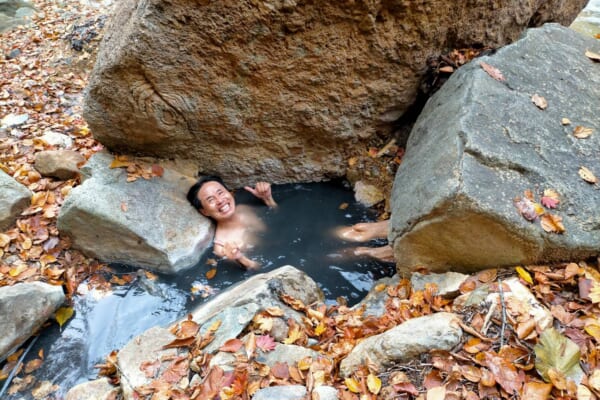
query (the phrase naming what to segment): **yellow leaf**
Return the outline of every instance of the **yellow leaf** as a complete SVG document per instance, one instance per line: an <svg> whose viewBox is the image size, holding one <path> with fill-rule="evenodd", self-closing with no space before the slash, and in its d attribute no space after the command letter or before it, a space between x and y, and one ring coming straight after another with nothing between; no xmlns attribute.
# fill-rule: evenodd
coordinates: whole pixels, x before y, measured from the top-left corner
<svg viewBox="0 0 600 400"><path fill-rule="evenodd" d="M315 329L315 333L318 337L319 336L324 332L325 332L326 328L325 324L322 322L321 321Z"/></svg>
<svg viewBox="0 0 600 400"><path fill-rule="evenodd" d="M7 235L3 233L0 233L0 248L2 248L9 244L11 240L10 236Z"/></svg>
<svg viewBox="0 0 600 400"><path fill-rule="evenodd" d="M25 264L21 264L14 267L9 270L9 274L11 277L15 277L19 275L25 270L27 269L27 265Z"/></svg>
<svg viewBox="0 0 600 400"><path fill-rule="evenodd" d="M128 166L132 164L132 162L128 160L126 156L116 156L108 167L112 169L117 168L130 167Z"/></svg>
<svg viewBox="0 0 600 400"><path fill-rule="evenodd" d="M523 268L519 266L518 265L515 269L519 276L521 278L528 283L532 285L533 285L533 281L531 275Z"/></svg>
<svg viewBox="0 0 600 400"><path fill-rule="evenodd" d="M387 288L387 285L385 283L381 283L377 285L376 284L375 288L374 288L376 292L381 292Z"/></svg>
<svg viewBox="0 0 600 400"><path fill-rule="evenodd" d="M35 193L34 193L31 199L31 204L32 206L41 207L45 205L48 197L48 192L37 192Z"/></svg>
<svg viewBox="0 0 600 400"><path fill-rule="evenodd" d="M573 131L573 136L579 139L583 139L587 138L592 135L593 129L591 128L586 127L582 126L576 126L574 130Z"/></svg>
<svg viewBox="0 0 600 400"><path fill-rule="evenodd" d="M562 222L562 217L556 215L550 214L546 214L541 217L541 225L544 231L552 233L561 233L565 232L565 228Z"/></svg>
<svg viewBox="0 0 600 400"><path fill-rule="evenodd" d="M302 371L307 370L310 368L313 362L312 357L305 357L299 361L297 365L298 369Z"/></svg>
<svg viewBox="0 0 600 400"><path fill-rule="evenodd" d="M590 289L589 296L591 300L594 304L600 303L600 282L594 280Z"/></svg>
<svg viewBox="0 0 600 400"><path fill-rule="evenodd" d="M62 327L65 322L69 320L72 316L74 312L74 311L72 307L61 307L56 311L55 316L56 321L58 322L60 327Z"/></svg>
<svg viewBox="0 0 600 400"><path fill-rule="evenodd" d="M537 215L543 215L545 212L545 210L542 205L536 202L534 202L533 205L535 211Z"/></svg>
<svg viewBox="0 0 600 400"><path fill-rule="evenodd" d="M360 393L360 386L358 382L353 378L346 378L344 382L347 387L351 392L356 393Z"/></svg>
<svg viewBox="0 0 600 400"><path fill-rule="evenodd" d="M597 179L593 172L587 168L583 166L581 166L578 172L579 176L585 181L593 184L597 183Z"/></svg>
<svg viewBox="0 0 600 400"><path fill-rule="evenodd" d="M296 325L294 325L292 329L289 332L288 337L282 342L285 344L292 344L302 337L302 333L300 332L300 328Z"/></svg>
<svg viewBox="0 0 600 400"><path fill-rule="evenodd" d="M208 329L209 332L214 332L220 327L222 322L221 320L216 320L218 321L213 322L209 328Z"/></svg>
<svg viewBox="0 0 600 400"><path fill-rule="evenodd" d="M376 395L378 394L381 388L381 380L376 376L372 374L369 374L367 378L367 386L370 392Z"/></svg>
<svg viewBox="0 0 600 400"><path fill-rule="evenodd" d="M600 341L600 325L594 324L588 324L590 325L586 325L584 329L588 334L596 339L596 341Z"/></svg>
<svg viewBox="0 0 600 400"><path fill-rule="evenodd" d="M273 318L264 316L265 315L257 314L254 318L254 322L257 324L258 328L261 332L269 332L272 330L273 326Z"/></svg>
<svg viewBox="0 0 600 400"><path fill-rule="evenodd" d="M268 314L275 317L284 315L284 311L281 308L277 307L269 307L264 310L268 313Z"/></svg>

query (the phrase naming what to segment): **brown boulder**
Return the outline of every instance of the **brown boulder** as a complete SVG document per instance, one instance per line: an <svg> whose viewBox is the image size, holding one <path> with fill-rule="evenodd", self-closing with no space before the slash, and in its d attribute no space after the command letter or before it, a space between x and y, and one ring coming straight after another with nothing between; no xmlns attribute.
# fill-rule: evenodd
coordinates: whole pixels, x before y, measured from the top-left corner
<svg viewBox="0 0 600 400"><path fill-rule="evenodd" d="M406 1L322 1L303 2L291 0L239 1L202 1L192 4L182 0L125 0L118 3L116 12L108 27L89 85L83 113L96 138L113 150L195 161L201 171L220 174L232 184L247 183L250 176L275 182L316 180L345 174L347 157L363 149L363 145L376 134L390 134L393 124L413 102L425 71L427 58L466 46L501 46L516 40L526 27L552 21L569 24L587 0L507 0L488 2Z"/></svg>
<svg viewBox="0 0 600 400"><path fill-rule="evenodd" d="M85 163L86 159L78 152L70 150L47 150L36 153L35 160L35 168L42 176L51 176L63 180L67 180L76 177L79 173L79 166Z"/></svg>

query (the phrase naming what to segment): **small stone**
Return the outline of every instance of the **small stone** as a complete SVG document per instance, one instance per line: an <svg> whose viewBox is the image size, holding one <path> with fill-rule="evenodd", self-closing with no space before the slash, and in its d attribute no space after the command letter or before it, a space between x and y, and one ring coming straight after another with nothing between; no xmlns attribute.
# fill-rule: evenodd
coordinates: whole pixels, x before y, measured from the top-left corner
<svg viewBox="0 0 600 400"><path fill-rule="evenodd" d="M0 120L0 128L6 128L23 124L24 123L29 119L29 115L27 114L9 114Z"/></svg>
<svg viewBox="0 0 600 400"><path fill-rule="evenodd" d="M79 165L85 163L86 159L79 152L68 150L50 150L37 153L35 157L35 167L37 171L44 176L48 176L55 177L62 180L67 180L76 177L79 172Z"/></svg>
<svg viewBox="0 0 600 400"><path fill-rule="evenodd" d="M19 49L13 49L7 54L6 55L6 59L9 60L13 59L17 57L21 54L21 50Z"/></svg>
<svg viewBox="0 0 600 400"><path fill-rule="evenodd" d="M355 200L367 207L371 207L380 202L386 199L382 191L374 185L368 184L362 181L359 181L354 184Z"/></svg>
<svg viewBox="0 0 600 400"><path fill-rule="evenodd" d="M65 148L68 148L72 146L72 139L67 135L60 133L54 131L48 130L39 138L49 145Z"/></svg>
<svg viewBox="0 0 600 400"><path fill-rule="evenodd" d="M19 214L29 206L32 193L28 188L18 182L4 171L0 170L0 231L5 229L12 225Z"/></svg>
<svg viewBox="0 0 600 400"><path fill-rule="evenodd" d="M108 400L117 398L120 392L120 388L111 384L107 378L101 378L96 380L82 383L70 389L66 395L65 400Z"/></svg>
<svg viewBox="0 0 600 400"><path fill-rule="evenodd" d="M445 298L452 298L457 296L460 292L460 286L468 277L468 275L453 272L449 272L441 274L430 274L426 275L416 272L411 275L411 284L414 290L424 290L427 283L434 283L438 289L436 294Z"/></svg>
<svg viewBox="0 0 600 400"><path fill-rule="evenodd" d="M273 386L258 390L251 399L255 400L301 400L305 399L307 391L304 386L296 385L290 385L286 386Z"/></svg>

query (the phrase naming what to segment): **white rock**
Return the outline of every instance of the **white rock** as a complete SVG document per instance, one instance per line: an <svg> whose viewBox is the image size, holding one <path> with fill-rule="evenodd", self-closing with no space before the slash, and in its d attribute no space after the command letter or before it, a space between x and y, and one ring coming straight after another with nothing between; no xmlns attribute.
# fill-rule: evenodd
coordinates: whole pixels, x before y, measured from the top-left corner
<svg viewBox="0 0 600 400"><path fill-rule="evenodd" d="M0 128L6 128L23 124L25 122L29 119L29 115L27 114L8 114L0 120Z"/></svg>

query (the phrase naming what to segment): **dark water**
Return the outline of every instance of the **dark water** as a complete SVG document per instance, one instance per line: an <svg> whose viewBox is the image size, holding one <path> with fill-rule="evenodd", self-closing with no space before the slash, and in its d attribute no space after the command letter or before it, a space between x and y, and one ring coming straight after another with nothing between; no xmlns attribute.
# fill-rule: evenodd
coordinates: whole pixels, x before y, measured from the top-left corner
<svg viewBox="0 0 600 400"><path fill-rule="evenodd" d="M176 276L160 276L148 285L147 280L140 278L125 286L114 286L109 290L92 290L74 299L75 315L60 329L56 323L45 329L29 353L25 362L36 357L39 349L44 349L45 362L33 374L38 381L49 381L62 387L48 398L62 398L68 389L79 383L96 378L97 372L93 365L104 362L106 354L122 347L132 338L156 325L165 326L184 316L195 307L231 285L255 274L241 269L232 262L218 261L216 276L209 281L204 274L213 267L206 264L207 260L214 257L209 249L198 265ZM354 202L352 192L341 183L314 183L275 186L272 192L280 207L271 211L242 189L236 193L236 201L253 207L267 225L267 232L262 235L260 244L255 248L251 257L264 264L259 272L266 272L284 265L292 265L303 270L317 282L324 292L328 302L333 303L338 296L345 296L349 304L354 304L364 297L376 279L393 274L394 266L362 258L342 257L343 251L357 245L343 242L332 235L334 227L351 225L358 222L374 220L375 214ZM4 395L9 400L32 399L31 388L13 395ZM136 269L113 267L117 275L130 273ZM339 208L344 202L349 205L343 210ZM384 243L371 242L370 246Z"/></svg>

